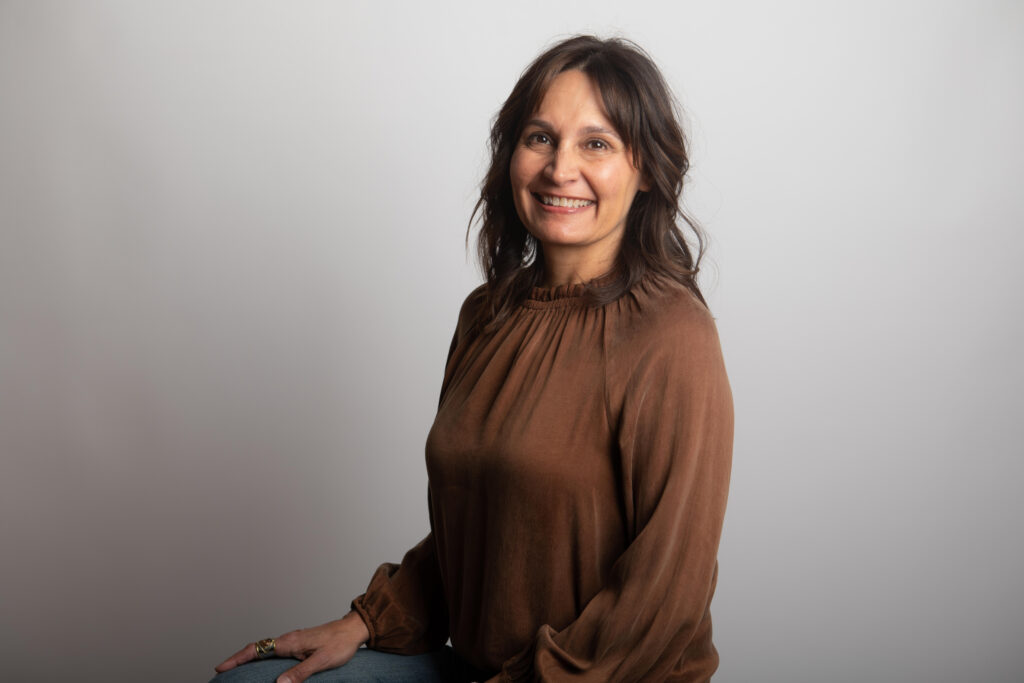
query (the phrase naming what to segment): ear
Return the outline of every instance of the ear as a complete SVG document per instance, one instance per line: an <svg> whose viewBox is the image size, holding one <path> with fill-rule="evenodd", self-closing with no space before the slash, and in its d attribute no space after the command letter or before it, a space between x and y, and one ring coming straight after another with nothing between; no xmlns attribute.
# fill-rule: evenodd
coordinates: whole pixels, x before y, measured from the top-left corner
<svg viewBox="0 0 1024 683"><path fill-rule="evenodd" d="M647 192L651 189L652 184L648 175L643 166L638 154L634 153L632 159L634 169L639 170L640 177L638 185L638 191Z"/></svg>
<svg viewBox="0 0 1024 683"><path fill-rule="evenodd" d="M644 192L650 191L651 187L651 183L646 173L641 170L640 180L638 186L638 190Z"/></svg>

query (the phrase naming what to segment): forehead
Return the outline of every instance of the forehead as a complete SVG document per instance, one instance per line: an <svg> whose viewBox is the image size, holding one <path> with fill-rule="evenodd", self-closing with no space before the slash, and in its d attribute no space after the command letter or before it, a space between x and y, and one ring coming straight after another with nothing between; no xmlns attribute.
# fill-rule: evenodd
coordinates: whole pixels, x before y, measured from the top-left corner
<svg viewBox="0 0 1024 683"><path fill-rule="evenodd" d="M577 121L588 118L593 123L611 126L604 104L601 92L596 83L585 73L575 68L561 73L554 77L541 97L532 116L547 120L551 123Z"/></svg>

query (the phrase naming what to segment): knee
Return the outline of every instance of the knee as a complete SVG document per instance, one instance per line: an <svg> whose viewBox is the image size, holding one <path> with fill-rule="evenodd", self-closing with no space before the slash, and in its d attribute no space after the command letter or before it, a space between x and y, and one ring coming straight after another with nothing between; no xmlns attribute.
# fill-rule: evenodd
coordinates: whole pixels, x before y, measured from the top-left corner
<svg viewBox="0 0 1024 683"><path fill-rule="evenodd" d="M283 659L271 659L249 662L233 669L219 674L212 679L209 683L274 683L280 675L297 664L298 660L281 658Z"/></svg>

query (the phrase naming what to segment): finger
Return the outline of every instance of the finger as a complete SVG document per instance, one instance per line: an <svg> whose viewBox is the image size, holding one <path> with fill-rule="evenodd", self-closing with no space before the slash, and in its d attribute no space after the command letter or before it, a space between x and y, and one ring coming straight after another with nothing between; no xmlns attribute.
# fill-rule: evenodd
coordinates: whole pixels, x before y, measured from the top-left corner
<svg viewBox="0 0 1024 683"><path fill-rule="evenodd" d="M302 660L308 657L320 644L311 629L297 629L280 636L276 639L275 656L282 657L290 657Z"/></svg>
<svg viewBox="0 0 1024 683"><path fill-rule="evenodd" d="M215 671L219 673L232 669L251 660L256 658L256 654L255 643L250 643L220 664L215 667Z"/></svg>
<svg viewBox="0 0 1024 683"><path fill-rule="evenodd" d="M333 667L333 663L329 655L325 654L323 650L319 650L298 665L286 671L277 679L276 683L301 683L314 674Z"/></svg>

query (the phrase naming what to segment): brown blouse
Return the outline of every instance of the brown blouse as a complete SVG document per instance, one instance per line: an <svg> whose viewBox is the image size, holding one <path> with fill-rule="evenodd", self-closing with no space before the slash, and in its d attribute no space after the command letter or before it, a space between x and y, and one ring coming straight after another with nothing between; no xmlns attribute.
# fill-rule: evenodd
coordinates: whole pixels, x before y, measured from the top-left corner
<svg viewBox="0 0 1024 683"><path fill-rule="evenodd" d="M367 591L352 603L369 627L371 649L410 654L438 648L448 639L465 661L496 674L492 681L707 681L718 666L709 610L717 573L716 556L726 503L733 436L732 398L714 322L706 308L682 285L644 281L610 305L587 307L581 285L537 289L496 332L471 336L466 333L470 304L464 304L445 372L438 412L426 444L431 534L406 554L401 565L385 564L376 571Z"/></svg>

